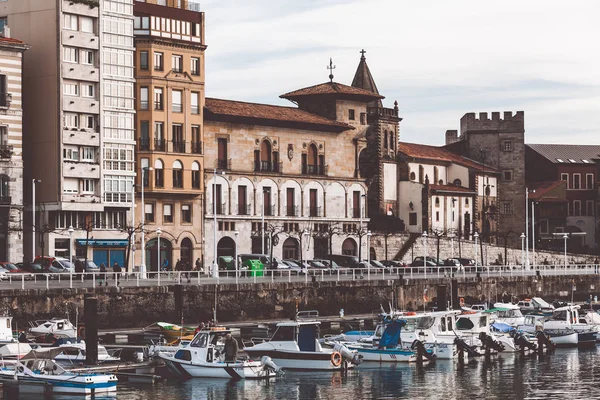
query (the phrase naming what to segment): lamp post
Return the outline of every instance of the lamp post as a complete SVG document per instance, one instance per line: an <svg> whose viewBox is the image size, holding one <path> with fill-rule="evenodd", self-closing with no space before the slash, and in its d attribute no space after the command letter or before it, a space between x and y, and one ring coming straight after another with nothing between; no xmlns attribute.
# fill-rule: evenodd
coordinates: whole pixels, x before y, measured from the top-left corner
<svg viewBox="0 0 600 400"><path fill-rule="evenodd" d="M370 272L371 266L370 261L370 239L372 235L371 231L369 230L366 235L367 239L366 243L367 245L367 260L368 276L368 280L370 280Z"/></svg>
<svg viewBox="0 0 600 400"><path fill-rule="evenodd" d="M157 228L156 232L157 236L157 271L161 272L160 271L160 267L161 263L160 264L161 253L161 249L160 236L162 232L160 228Z"/></svg>
<svg viewBox="0 0 600 400"><path fill-rule="evenodd" d="M213 171L213 231L213 236L214 240L213 247L213 277L219 278L218 264L217 255L217 215L216 210L217 212L216 201L217 201L216 190L217 185L216 183L217 171L216 167ZM222 172L219 173L222 174Z"/></svg>
<svg viewBox="0 0 600 400"><path fill-rule="evenodd" d="M535 269L536 265L535 241L535 201L532 201L531 206L532 220L531 224L532 230L532 241L533 265L533 269ZM535 193L535 190L531 191Z"/></svg>
<svg viewBox="0 0 600 400"><path fill-rule="evenodd" d="M236 275L237 277L238 269L238 240L239 232L237 229L234 231L235 241L235 263L234 263L236 271Z"/></svg>
<svg viewBox="0 0 600 400"><path fill-rule="evenodd" d="M300 252L302 267L304 267L304 254L303 245L302 245L304 242L304 236L308 236L309 235L308 232L304 231L301 234L301 245Z"/></svg>
<svg viewBox="0 0 600 400"><path fill-rule="evenodd" d="M426 279L427 275L426 261L427 259L427 238L428 236L427 231L424 231L422 235L423 239L424 247L424 259L423 263L424 269L424 276Z"/></svg>
<svg viewBox="0 0 600 400"><path fill-rule="evenodd" d="M73 234L74 230L73 226L69 226L68 232L69 234L70 239L69 244L69 261L73 262Z"/></svg>
<svg viewBox="0 0 600 400"><path fill-rule="evenodd" d="M525 249L526 255L526 267L529 267L529 214L529 199L528 192L529 194L529 190L526 186L526 230L525 228L526 241L525 245L526 251Z"/></svg>
<svg viewBox="0 0 600 400"><path fill-rule="evenodd" d="M563 235L564 243L564 266L566 272L567 264L567 242L568 236L566 233Z"/></svg>
<svg viewBox="0 0 600 400"><path fill-rule="evenodd" d="M264 211L265 206L264 202L265 196L265 189L263 186L262 191L261 212L261 246L262 253L260 254L265 254L265 218L264 220L265 214L265 209Z"/></svg>
<svg viewBox="0 0 600 400"><path fill-rule="evenodd" d="M35 199L36 191L36 186L34 186L38 183L41 183L41 180L37 179L32 179L32 257L31 262L33 263L35 259L36 237L35 233L36 233L35 227L36 221L36 203Z"/></svg>
<svg viewBox="0 0 600 400"><path fill-rule="evenodd" d="M477 255L477 244L479 236L478 232L475 232L473 236L474 238L475 257L475 271L477 274L477 266L478 262Z"/></svg>
<svg viewBox="0 0 600 400"><path fill-rule="evenodd" d="M151 167L141 168L141 233L141 245L140 243L141 259L140 270L141 276L144 280L146 277L146 266L145 262L146 260L145 237L145 207L144 192L146 175L149 171L153 170ZM160 260L157 266L157 273L160 269Z"/></svg>
<svg viewBox="0 0 600 400"><path fill-rule="evenodd" d="M359 252L358 257L359 255L359 261L362 260L362 235L363 215L363 198L367 198L365 194L361 194L359 202Z"/></svg>
<svg viewBox="0 0 600 400"><path fill-rule="evenodd" d="M524 266L525 259L524 251L525 241L525 235L523 232L520 236L521 240L521 264L522 276L524 273L525 264Z"/></svg>

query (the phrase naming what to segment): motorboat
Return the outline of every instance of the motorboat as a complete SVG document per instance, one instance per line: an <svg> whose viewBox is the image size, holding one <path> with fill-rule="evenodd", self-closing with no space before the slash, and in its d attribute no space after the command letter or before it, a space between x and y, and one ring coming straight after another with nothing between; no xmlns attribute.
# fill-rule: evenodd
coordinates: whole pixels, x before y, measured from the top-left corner
<svg viewBox="0 0 600 400"><path fill-rule="evenodd" d="M60 318L54 318L50 320L39 320L34 322L30 322L31 326L28 333L37 340L46 341L47 337L51 336L58 339L63 338L77 338L77 329L68 319Z"/></svg>
<svg viewBox="0 0 600 400"><path fill-rule="evenodd" d="M236 359L233 363L225 361L224 344L224 337L232 331L222 327L214 327L200 330L186 347L180 347L175 353L156 351L155 359L162 360L170 371L183 378L213 378L242 379L264 379L274 377L280 372L280 368L267 356L260 357L260 361Z"/></svg>
<svg viewBox="0 0 600 400"><path fill-rule="evenodd" d="M168 343L164 338L152 344L148 347L147 353L149 357L153 357L159 352L166 354L174 354L180 349L188 347L192 340L187 340L187 339L175 341L176 342Z"/></svg>
<svg viewBox="0 0 600 400"><path fill-rule="evenodd" d="M19 393L32 393L42 395L64 394L75 395L96 395L108 394L116 392L118 379L112 374L75 373L66 370L52 359L65 349L58 348L34 349L19 360L0 361L0 379L7 381L17 381L19 386Z"/></svg>
<svg viewBox="0 0 600 400"><path fill-rule="evenodd" d="M529 314L534 313L546 315L550 315L554 310L554 306L548 303L540 297L533 297L532 299L527 298L518 302L517 305L519 307L523 314Z"/></svg>
<svg viewBox="0 0 600 400"><path fill-rule="evenodd" d="M516 327L524 324L525 318L519 306L509 303L494 303L495 318L495 322L504 323L513 327Z"/></svg>
<svg viewBox="0 0 600 400"><path fill-rule="evenodd" d="M86 343L82 340L77 341L63 340L61 344L58 345L58 348L62 348L65 350L54 358L56 361L65 362L84 362L86 359ZM118 349L109 353L105 347L99 344L98 345L97 361L100 363L108 363L121 361L120 357L117 355L120 349Z"/></svg>
<svg viewBox="0 0 600 400"><path fill-rule="evenodd" d="M7 359L20 358L31 351L31 346L26 343L20 343L13 337L12 322L13 317L9 316L0 316L0 358Z"/></svg>
<svg viewBox="0 0 600 400"><path fill-rule="evenodd" d="M156 324L160 329L161 334L170 342L180 339L184 338L190 340L194 337L196 328L195 327L185 326L174 324L162 322L157 322Z"/></svg>
<svg viewBox="0 0 600 400"><path fill-rule="evenodd" d="M370 338L374 335L375 331L352 330L335 335L326 335L322 338L321 342L326 341L333 341L352 342L356 342L368 340Z"/></svg>
<svg viewBox="0 0 600 400"><path fill-rule="evenodd" d="M250 357L259 358L266 356L270 357L277 365L285 370L340 370L344 368L351 368L360 363L361 359L356 351L352 351L340 343L334 344L333 348L323 348L319 340L319 330L320 322L315 319L319 314L315 311L299 312L294 320L287 321L278 323L275 331L272 337L267 339L252 339L249 346L245 346L244 350Z"/></svg>
<svg viewBox="0 0 600 400"><path fill-rule="evenodd" d="M567 305L567 306L556 308L550 317L549 317L544 321L543 326L544 332L548 333L551 331L573 331L577 332L578 337L577 346L594 346L596 341L596 335L598 332L598 327L581 321L579 315L580 305Z"/></svg>
<svg viewBox="0 0 600 400"><path fill-rule="evenodd" d="M579 340L579 335L574 329L566 327L559 329L555 329L545 328L545 320L547 317L540 315L529 314L525 316L525 320L524 324L517 327L519 331L534 335L538 332L544 332L550 339L553 345L561 347L577 347Z"/></svg>

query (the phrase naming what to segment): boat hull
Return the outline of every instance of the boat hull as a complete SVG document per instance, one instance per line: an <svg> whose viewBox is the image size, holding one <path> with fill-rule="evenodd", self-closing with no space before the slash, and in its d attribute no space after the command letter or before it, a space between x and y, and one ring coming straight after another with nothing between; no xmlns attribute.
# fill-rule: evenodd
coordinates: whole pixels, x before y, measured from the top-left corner
<svg viewBox="0 0 600 400"><path fill-rule="evenodd" d="M388 349L366 348L350 346L346 346L351 350L356 350L362 358L362 362L385 362L389 363L410 362L417 362L417 355L414 351L398 349Z"/></svg>
<svg viewBox="0 0 600 400"><path fill-rule="evenodd" d="M546 330L544 331L550 338L551 342L555 345L559 347L577 347L579 342L578 333L574 332L562 334L552 331Z"/></svg>
<svg viewBox="0 0 600 400"><path fill-rule="evenodd" d="M275 372L267 368L261 363L256 361L229 363L222 362L212 363L197 363L176 359L171 356L159 353L158 356L165 364L170 371L184 378L206 378L229 379L239 380L244 379L264 379L276 376Z"/></svg>
<svg viewBox="0 0 600 400"><path fill-rule="evenodd" d="M332 352L311 352L295 351L269 350L254 350L246 347L245 352L252 358L257 359L266 356L270 357L275 364L285 370L341 370L344 362L337 366L332 363Z"/></svg>

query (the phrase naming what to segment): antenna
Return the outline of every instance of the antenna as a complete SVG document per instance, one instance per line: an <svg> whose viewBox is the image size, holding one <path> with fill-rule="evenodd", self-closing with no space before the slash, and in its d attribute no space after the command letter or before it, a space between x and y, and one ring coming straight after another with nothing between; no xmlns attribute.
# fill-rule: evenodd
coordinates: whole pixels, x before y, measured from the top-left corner
<svg viewBox="0 0 600 400"><path fill-rule="evenodd" d="M330 82L333 82L334 74L333 76L333 71L336 67L337 66L333 65L332 58L330 58L330 61L329 66L328 66L325 68L330 70L330 74L329 76Z"/></svg>

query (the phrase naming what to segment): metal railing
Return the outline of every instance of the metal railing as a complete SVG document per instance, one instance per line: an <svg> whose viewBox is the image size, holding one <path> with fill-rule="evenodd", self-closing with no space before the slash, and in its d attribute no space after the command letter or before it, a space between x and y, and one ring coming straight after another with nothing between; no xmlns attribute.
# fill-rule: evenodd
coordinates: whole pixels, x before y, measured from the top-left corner
<svg viewBox="0 0 600 400"><path fill-rule="evenodd" d="M173 152L181 153L185 153L185 147L186 142L184 141L172 141L172 146Z"/></svg>
<svg viewBox="0 0 600 400"><path fill-rule="evenodd" d="M327 171L326 167L325 167L321 165L315 165L303 164L302 167L302 174L309 175L326 175Z"/></svg>
<svg viewBox="0 0 600 400"><path fill-rule="evenodd" d="M154 139L154 151L165 151L166 145L165 146L166 142L164 139Z"/></svg>
<svg viewBox="0 0 600 400"><path fill-rule="evenodd" d="M588 264L575 265L541 265L534 268L523 268L519 265L503 266L475 266L458 269L446 266L428 267L368 268L364 267L358 268L310 269L302 271L295 269L273 269L261 271L239 270L220 270L218 277L213 275L210 269L195 271L166 271L128 272L116 273L112 272L60 273L15 274L7 273L0 276L0 289L16 289L91 288L107 286L135 287L140 286L148 287L178 284L215 284L286 282L343 281L400 279L437 279L464 278L462 279L531 276L569 276L600 275L600 265Z"/></svg>
<svg viewBox="0 0 600 400"><path fill-rule="evenodd" d="M295 205L289 205L287 206L286 207L286 216L298 216L298 213L299 207Z"/></svg>
<svg viewBox="0 0 600 400"><path fill-rule="evenodd" d="M202 142L196 142L192 141L191 144L191 152L194 154L202 154Z"/></svg>
<svg viewBox="0 0 600 400"><path fill-rule="evenodd" d="M238 204L238 215L251 215L251 206L248 204Z"/></svg>
<svg viewBox="0 0 600 400"><path fill-rule="evenodd" d="M150 139L148 138L140 138L142 139L138 139L138 150L141 151L149 151L150 149Z"/></svg>

